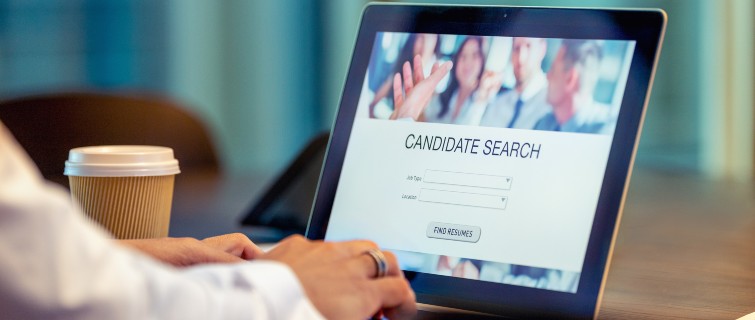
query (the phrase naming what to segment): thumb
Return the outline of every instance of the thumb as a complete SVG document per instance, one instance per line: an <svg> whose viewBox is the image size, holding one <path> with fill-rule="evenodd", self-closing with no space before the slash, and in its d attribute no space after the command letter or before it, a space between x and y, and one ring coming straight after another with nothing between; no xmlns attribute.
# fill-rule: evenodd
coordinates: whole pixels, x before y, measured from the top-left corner
<svg viewBox="0 0 755 320"><path fill-rule="evenodd" d="M429 85L433 88L446 76L453 66L453 64L451 61L447 61L439 66L437 70L427 77L426 81L427 81L432 85Z"/></svg>

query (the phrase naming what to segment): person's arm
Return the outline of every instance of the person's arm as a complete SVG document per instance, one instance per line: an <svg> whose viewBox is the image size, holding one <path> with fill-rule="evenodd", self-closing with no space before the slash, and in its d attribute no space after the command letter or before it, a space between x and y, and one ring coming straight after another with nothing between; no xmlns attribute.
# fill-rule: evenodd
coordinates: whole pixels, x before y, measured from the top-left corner
<svg viewBox="0 0 755 320"><path fill-rule="evenodd" d="M291 239L281 244L280 248L260 257L269 260L221 265L217 264L177 269L116 244L106 233L86 220L64 191L46 184L4 128L0 124L0 309L4 318L20 319L318 319L325 315L344 315L353 318L364 318L383 307L400 315L413 313L414 307L413 293L404 280L395 275L377 281L366 275L375 272L374 263L365 255L356 252L364 249L365 245L312 243L304 240ZM341 288L329 295L321 295L323 288ZM317 256L299 254L304 248L321 254ZM359 290L346 290L349 283L359 284ZM337 304L347 296L355 304ZM391 263L394 273L399 270L394 258Z"/></svg>
<svg viewBox="0 0 755 320"><path fill-rule="evenodd" d="M62 190L46 184L7 133L0 126L0 308L4 317L12 319L215 319L319 318L319 314L306 297L295 276L287 266L274 262L208 266L178 270L119 246L100 229L89 223L72 204L69 195Z"/></svg>

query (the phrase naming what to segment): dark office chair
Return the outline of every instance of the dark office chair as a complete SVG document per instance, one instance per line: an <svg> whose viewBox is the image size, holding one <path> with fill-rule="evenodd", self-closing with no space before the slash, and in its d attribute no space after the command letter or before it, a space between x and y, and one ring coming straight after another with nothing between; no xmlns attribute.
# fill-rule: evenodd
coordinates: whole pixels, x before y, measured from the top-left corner
<svg viewBox="0 0 755 320"><path fill-rule="evenodd" d="M63 174L64 163L71 148L95 145L154 145L172 147L180 165L182 172L201 171L219 173L220 168L213 144L203 124L189 111L173 102L161 97L146 95L131 95L96 93L62 93L19 98L0 102L0 119L16 138L39 168L45 178L68 187L68 179Z"/></svg>

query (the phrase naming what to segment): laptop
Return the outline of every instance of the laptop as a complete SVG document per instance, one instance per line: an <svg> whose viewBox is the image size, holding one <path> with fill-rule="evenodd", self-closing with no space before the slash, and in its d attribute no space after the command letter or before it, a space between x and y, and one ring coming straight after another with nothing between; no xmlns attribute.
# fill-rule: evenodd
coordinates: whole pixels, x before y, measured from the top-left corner
<svg viewBox="0 0 755 320"><path fill-rule="evenodd" d="M446 319L488 315L518 318L593 318L597 316L666 22L666 14L660 10L642 10L373 4L365 7L307 229L307 238L331 240L369 239L396 254L423 310L444 310Z"/></svg>

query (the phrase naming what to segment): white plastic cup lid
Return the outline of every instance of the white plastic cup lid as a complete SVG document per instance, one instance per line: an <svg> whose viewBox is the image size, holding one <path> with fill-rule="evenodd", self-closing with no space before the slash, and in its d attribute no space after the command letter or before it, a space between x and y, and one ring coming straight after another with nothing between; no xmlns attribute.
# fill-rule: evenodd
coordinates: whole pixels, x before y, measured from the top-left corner
<svg viewBox="0 0 755 320"><path fill-rule="evenodd" d="M178 162L174 157L173 150L167 147L130 145L120 146L95 146L75 148L70 150L68 159L65 163L64 175L72 176L107 177L152 176L174 175L180 173Z"/></svg>

